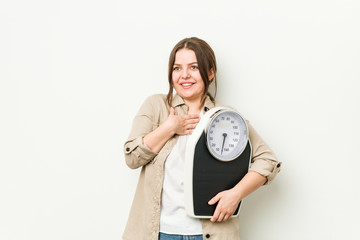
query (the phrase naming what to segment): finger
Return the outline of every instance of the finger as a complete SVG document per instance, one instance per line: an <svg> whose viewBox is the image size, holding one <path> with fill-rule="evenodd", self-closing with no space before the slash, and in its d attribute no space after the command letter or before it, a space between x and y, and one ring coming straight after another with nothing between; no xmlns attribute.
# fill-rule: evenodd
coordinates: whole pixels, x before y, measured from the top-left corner
<svg viewBox="0 0 360 240"><path fill-rule="evenodd" d="M186 129L182 130L183 131L176 133L179 135L191 135L193 133L193 129Z"/></svg>
<svg viewBox="0 0 360 240"><path fill-rule="evenodd" d="M224 214L220 212L219 216L217 220L217 222L222 222L224 218Z"/></svg>
<svg viewBox="0 0 360 240"><path fill-rule="evenodd" d="M212 198L208 203L210 205L212 205L219 201L221 197L220 194L218 194Z"/></svg>
<svg viewBox="0 0 360 240"><path fill-rule="evenodd" d="M217 206L215 210L215 211L211 219L210 220L210 221L215 222L218 220L220 214L220 210Z"/></svg>
<svg viewBox="0 0 360 240"><path fill-rule="evenodd" d="M186 129L191 130L195 129L197 125L198 124L188 124L186 127Z"/></svg>
<svg viewBox="0 0 360 240"><path fill-rule="evenodd" d="M195 124L199 123L200 119L187 119L185 120L186 124Z"/></svg>
<svg viewBox="0 0 360 240"><path fill-rule="evenodd" d="M223 219L223 221L227 221L230 217L230 215L226 214Z"/></svg>
<svg viewBox="0 0 360 240"><path fill-rule="evenodd" d="M185 133L185 135L191 135L193 131L191 128L189 131L188 129Z"/></svg>

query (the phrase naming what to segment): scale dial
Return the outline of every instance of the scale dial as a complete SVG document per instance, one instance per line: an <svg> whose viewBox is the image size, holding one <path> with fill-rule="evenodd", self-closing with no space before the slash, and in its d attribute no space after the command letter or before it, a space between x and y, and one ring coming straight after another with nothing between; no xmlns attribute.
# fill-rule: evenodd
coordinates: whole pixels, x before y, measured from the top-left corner
<svg viewBox="0 0 360 240"><path fill-rule="evenodd" d="M240 114L233 110L226 109L228 110L221 110L214 114L207 128L207 138L206 136L208 150L215 158L221 161L231 161L238 157L242 153L246 146L248 141L248 130L247 125L245 121Z"/></svg>

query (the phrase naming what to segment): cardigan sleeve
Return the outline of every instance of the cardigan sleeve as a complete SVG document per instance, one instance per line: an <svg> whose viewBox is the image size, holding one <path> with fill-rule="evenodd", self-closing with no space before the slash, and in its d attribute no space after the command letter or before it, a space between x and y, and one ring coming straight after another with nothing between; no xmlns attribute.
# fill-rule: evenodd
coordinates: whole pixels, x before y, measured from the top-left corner
<svg viewBox="0 0 360 240"><path fill-rule="evenodd" d="M128 139L124 145L124 151L126 164L133 169L138 168L145 165L154 159L158 154L154 152L143 143L143 137L154 129L154 115L155 111L153 102L155 97L148 97L141 106L132 123L132 127Z"/></svg>
<svg viewBox="0 0 360 240"><path fill-rule="evenodd" d="M268 179L265 184L270 184L280 170L281 164L277 159L273 152L270 148L260 136L248 121L249 136L252 148L252 152L251 163L249 171L257 172Z"/></svg>

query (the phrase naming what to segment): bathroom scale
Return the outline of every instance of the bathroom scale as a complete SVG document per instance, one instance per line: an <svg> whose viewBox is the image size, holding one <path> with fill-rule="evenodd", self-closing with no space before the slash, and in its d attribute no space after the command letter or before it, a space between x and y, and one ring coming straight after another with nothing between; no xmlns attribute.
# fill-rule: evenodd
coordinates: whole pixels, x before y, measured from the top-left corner
<svg viewBox="0 0 360 240"><path fill-rule="evenodd" d="M185 179L184 183L185 207L186 212L189 216L197 218L211 218L216 208L217 204L209 205L208 201L221 191L230 189L236 185L245 175L248 171L251 158L251 145L249 139L248 127L244 118L236 111L232 109L224 107L216 107L209 110L204 114L187 141L185 156ZM238 216L241 203L241 202L240 202L233 216Z"/></svg>

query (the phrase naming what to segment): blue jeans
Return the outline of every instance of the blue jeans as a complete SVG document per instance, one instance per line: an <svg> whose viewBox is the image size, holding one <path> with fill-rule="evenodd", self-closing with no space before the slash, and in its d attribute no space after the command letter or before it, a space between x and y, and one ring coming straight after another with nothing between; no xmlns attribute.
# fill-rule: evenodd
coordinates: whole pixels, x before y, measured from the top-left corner
<svg viewBox="0 0 360 240"><path fill-rule="evenodd" d="M203 236L201 235L181 235L169 234L161 233L160 231L159 236L159 240L203 240Z"/></svg>

